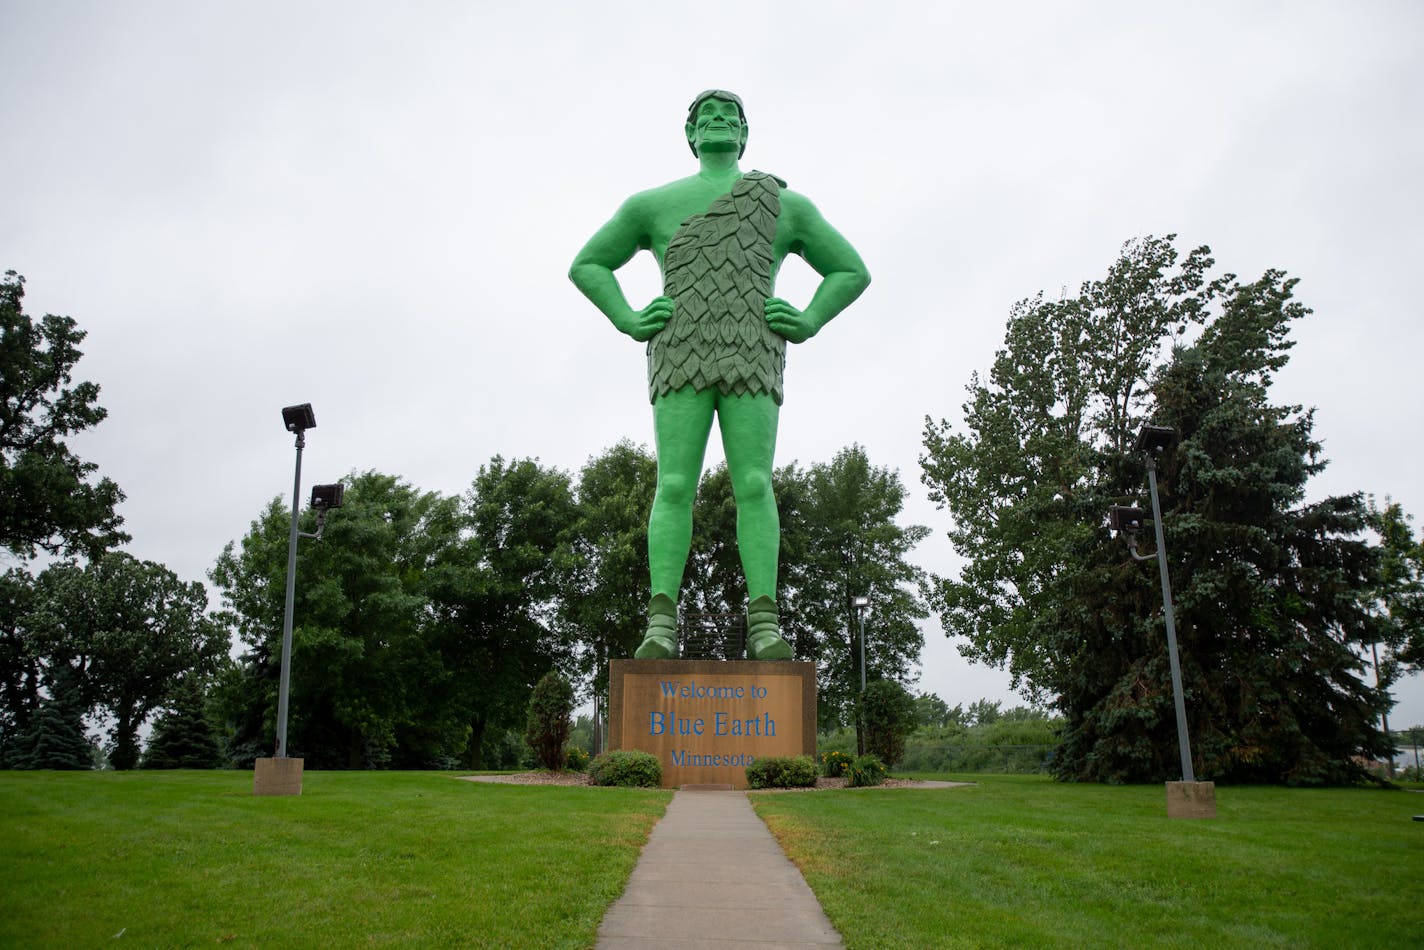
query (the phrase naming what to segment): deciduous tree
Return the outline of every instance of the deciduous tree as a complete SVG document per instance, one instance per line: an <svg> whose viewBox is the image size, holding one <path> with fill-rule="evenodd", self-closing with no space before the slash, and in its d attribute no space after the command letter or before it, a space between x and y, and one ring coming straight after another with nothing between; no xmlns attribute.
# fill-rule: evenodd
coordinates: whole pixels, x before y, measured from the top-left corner
<svg viewBox="0 0 1424 950"><path fill-rule="evenodd" d="M555 663L567 661L573 650L553 622L573 560L568 536L577 518L569 475L529 459L507 461L498 455L481 468L463 502L458 517L460 540L440 547L426 581L432 614L429 639L441 660L452 712L470 732L463 759L469 768L480 768L487 739L523 725L522 717L533 686Z"/></svg>
<svg viewBox="0 0 1424 950"><path fill-rule="evenodd" d="M129 538L120 529L123 519L115 510L124 495L109 478L94 478L98 466L76 457L64 440L101 422L107 413L97 402L100 387L91 382L73 382L72 371L82 354L78 347L86 335L71 317L47 315L37 322L23 312L24 279L11 270L0 281L0 546L25 559L39 551L93 557Z"/></svg>
<svg viewBox="0 0 1424 950"><path fill-rule="evenodd" d="M62 666L71 670L82 708L101 710L110 718L110 762L117 770L135 767L139 753L137 734L153 712L171 700L180 681L189 674L202 675L210 671L228 649L227 632L206 615L207 593L199 582L186 583L162 565L112 551L82 567L70 561L52 566L38 577L34 611L28 616L37 654L45 658L47 685L52 692L67 688L56 674Z"/></svg>
<svg viewBox="0 0 1424 950"><path fill-rule="evenodd" d="M853 721L861 678L860 621L852 600L858 596L870 599L864 622L866 678L910 682L924 643L920 623L929 613L920 590L927 575L908 559L913 549L930 531L924 526L898 524L906 493L897 471L872 465L863 447L855 445L839 451L829 463L816 463L807 471L799 507L801 556L784 578L782 597L786 614L795 625L797 657L816 661L818 673L818 716L822 730Z"/></svg>
<svg viewBox="0 0 1424 950"><path fill-rule="evenodd" d="M577 643L576 670L599 690L606 689L609 659L631 658L643 637L650 594L647 548L647 521L656 485L656 462L646 448L624 440L589 460L579 473L576 497L577 509L570 540L574 559L559 608L559 620L570 640Z"/></svg>

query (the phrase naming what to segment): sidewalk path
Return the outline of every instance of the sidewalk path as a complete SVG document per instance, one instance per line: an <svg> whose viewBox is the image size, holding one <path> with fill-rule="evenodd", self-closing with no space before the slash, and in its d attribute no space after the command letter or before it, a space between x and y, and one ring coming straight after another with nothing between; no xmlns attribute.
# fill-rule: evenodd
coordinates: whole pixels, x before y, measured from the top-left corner
<svg viewBox="0 0 1424 950"><path fill-rule="evenodd" d="M742 792L683 789L676 793L663 818L656 824L621 898L611 906L600 927L597 947L606 950L638 950L655 947L682 950L722 950L739 945L761 950L842 947L840 939L796 867L785 856Z"/></svg>

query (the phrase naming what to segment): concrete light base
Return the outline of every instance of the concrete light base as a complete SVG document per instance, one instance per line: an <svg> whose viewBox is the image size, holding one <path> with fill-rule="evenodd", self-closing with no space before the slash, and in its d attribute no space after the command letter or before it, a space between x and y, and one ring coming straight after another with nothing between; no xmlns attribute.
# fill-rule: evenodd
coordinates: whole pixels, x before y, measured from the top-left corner
<svg viewBox="0 0 1424 950"><path fill-rule="evenodd" d="M301 795L302 789L304 758L274 757L274 758L256 758L254 773L254 795L262 796L291 795Z"/></svg>
<svg viewBox="0 0 1424 950"><path fill-rule="evenodd" d="M1215 787L1213 782L1166 782L1167 811L1169 818L1217 818L1215 796Z"/></svg>

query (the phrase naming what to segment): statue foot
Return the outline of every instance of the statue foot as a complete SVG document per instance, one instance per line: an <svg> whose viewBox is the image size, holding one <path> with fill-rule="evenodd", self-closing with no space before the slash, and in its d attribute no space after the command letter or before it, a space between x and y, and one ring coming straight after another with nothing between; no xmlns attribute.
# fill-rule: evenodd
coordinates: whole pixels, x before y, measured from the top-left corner
<svg viewBox="0 0 1424 950"><path fill-rule="evenodd" d="M772 633L749 639L747 653L749 658L755 660L790 660L792 656L792 647L777 634Z"/></svg>
<svg viewBox="0 0 1424 950"><path fill-rule="evenodd" d="M667 594L658 593L653 595L649 604L649 621L643 642L634 653L635 659L671 659L678 657L678 647L676 635L676 604Z"/></svg>
<svg viewBox="0 0 1424 950"><path fill-rule="evenodd" d="M788 660L792 658L792 648L780 635L777 607L772 598L762 595L748 605L748 630L747 657L754 660Z"/></svg>
<svg viewBox="0 0 1424 950"><path fill-rule="evenodd" d="M635 652L634 657L638 659L672 659L677 657L678 649L675 639L654 634L648 634Z"/></svg>

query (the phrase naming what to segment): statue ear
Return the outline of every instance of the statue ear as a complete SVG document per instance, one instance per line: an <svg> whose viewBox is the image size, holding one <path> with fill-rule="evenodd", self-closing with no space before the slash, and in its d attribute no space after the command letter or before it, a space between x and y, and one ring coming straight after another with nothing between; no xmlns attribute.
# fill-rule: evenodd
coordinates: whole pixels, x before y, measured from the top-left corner
<svg viewBox="0 0 1424 950"><path fill-rule="evenodd" d="M740 147L738 155L739 159L744 154L748 139L749 127L743 120L740 136Z"/></svg>
<svg viewBox="0 0 1424 950"><path fill-rule="evenodd" d="M691 122L685 123L685 133L688 145L695 157L697 154L697 149L693 142L695 131L695 125Z"/></svg>

